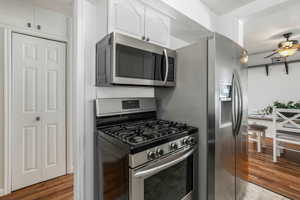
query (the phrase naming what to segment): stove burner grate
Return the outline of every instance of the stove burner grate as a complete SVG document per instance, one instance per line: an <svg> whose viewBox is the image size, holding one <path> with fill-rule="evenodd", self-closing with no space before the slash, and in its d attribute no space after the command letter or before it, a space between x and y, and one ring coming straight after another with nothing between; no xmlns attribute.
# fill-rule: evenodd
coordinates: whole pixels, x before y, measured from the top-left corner
<svg viewBox="0 0 300 200"><path fill-rule="evenodd" d="M155 140L170 136L170 135L177 134L184 132L188 128L186 124L177 123L163 120L145 120L141 121L125 123L106 127L99 128L101 131L114 137L128 144L133 145L137 145L154 141Z"/></svg>

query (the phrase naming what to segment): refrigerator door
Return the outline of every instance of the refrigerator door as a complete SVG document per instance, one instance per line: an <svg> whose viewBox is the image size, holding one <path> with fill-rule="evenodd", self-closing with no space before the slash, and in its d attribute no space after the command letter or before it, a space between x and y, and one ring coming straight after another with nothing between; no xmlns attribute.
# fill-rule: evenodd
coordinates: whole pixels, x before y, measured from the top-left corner
<svg viewBox="0 0 300 200"><path fill-rule="evenodd" d="M239 79L240 97L241 105L239 110L240 114L240 126L237 131L236 140L236 150L235 148L236 154L236 200L242 200L245 194L247 185L247 181L245 181L246 177L248 174L248 100L247 96L248 80L248 73L247 66L241 64L240 67L236 69L236 73ZM241 61L237 60L237 64Z"/></svg>
<svg viewBox="0 0 300 200"><path fill-rule="evenodd" d="M208 156L208 199L223 200L232 200L237 199L243 193L241 184L244 184L238 176L242 176L241 166L245 166L241 162L247 160L246 151L246 143L245 136L247 128L246 110L247 110L246 92L247 74L247 68L240 63L240 57L244 50L232 41L225 37L215 33L215 36L209 40L209 61L208 72L209 76L208 87L208 115L209 119L208 126L208 140L209 147Z"/></svg>

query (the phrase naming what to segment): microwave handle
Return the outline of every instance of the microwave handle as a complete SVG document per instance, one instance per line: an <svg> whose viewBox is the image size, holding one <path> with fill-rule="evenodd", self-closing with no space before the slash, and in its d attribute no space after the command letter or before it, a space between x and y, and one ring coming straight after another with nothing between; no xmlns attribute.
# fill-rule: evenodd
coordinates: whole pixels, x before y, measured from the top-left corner
<svg viewBox="0 0 300 200"><path fill-rule="evenodd" d="M182 155L178 155L180 156L171 161L160 165L149 169L141 170L135 173L134 176L134 177L139 178L148 176L152 174L154 174L158 172L168 168L177 164L188 158L188 157L194 153L194 149L193 149Z"/></svg>
<svg viewBox="0 0 300 200"><path fill-rule="evenodd" d="M168 78L169 68L169 64L167 51L165 48L163 51L165 57L166 67L166 73L164 79L163 84L166 84Z"/></svg>

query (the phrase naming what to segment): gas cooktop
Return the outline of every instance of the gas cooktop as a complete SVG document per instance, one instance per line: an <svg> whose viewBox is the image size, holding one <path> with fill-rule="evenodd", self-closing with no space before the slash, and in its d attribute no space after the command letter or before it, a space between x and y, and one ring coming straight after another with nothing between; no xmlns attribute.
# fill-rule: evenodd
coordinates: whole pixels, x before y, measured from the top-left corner
<svg viewBox="0 0 300 200"><path fill-rule="evenodd" d="M148 144L153 142L159 140L170 138L176 135L187 134L195 131L197 129L186 124L163 120L156 120L150 119L152 120L148 120L132 121L130 122L117 124L101 127L98 129L105 134L109 135L131 146L136 146L144 144Z"/></svg>

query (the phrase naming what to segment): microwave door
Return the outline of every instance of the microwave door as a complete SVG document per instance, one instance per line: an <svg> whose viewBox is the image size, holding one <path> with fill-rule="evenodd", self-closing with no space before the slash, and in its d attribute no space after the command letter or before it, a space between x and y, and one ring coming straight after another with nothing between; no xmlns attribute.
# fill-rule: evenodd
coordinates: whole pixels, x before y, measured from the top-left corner
<svg viewBox="0 0 300 200"><path fill-rule="evenodd" d="M116 71L116 76L119 77L126 78L143 79L145 75L144 74L144 52L141 50L126 46L118 44L117 43L116 50L116 67L115 65Z"/></svg>
<svg viewBox="0 0 300 200"><path fill-rule="evenodd" d="M144 57L144 79L154 81L155 79L154 80L155 72L155 56L154 54L149 52L145 52Z"/></svg>
<svg viewBox="0 0 300 200"><path fill-rule="evenodd" d="M155 68L155 56L153 53L142 50L127 46L117 44L116 51L116 62L115 69L116 73L114 79L118 84L124 84L145 85L153 85L154 80Z"/></svg>

